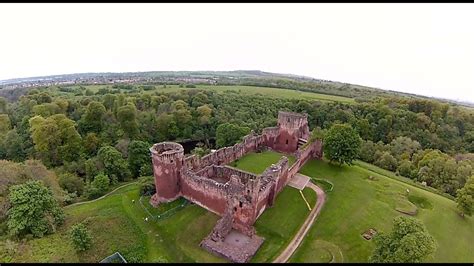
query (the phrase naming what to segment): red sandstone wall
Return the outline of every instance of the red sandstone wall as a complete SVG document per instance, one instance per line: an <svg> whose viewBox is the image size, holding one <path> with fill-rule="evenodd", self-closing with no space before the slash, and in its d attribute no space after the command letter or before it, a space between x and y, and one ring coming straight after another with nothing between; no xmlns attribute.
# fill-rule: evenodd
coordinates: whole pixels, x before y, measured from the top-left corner
<svg viewBox="0 0 474 266"><path fill-rule="evenodd" d="M177 164L167 164L153 159L155 178L158 193L160 197L173 198L180 194L187 199L221 216L225 213L229 200L229 191L227 185L215 182L216 181L200 176L232 175L236 170L229 167L217 168L211 165L225 165L262 146L266 146L274 150L286 153L295 153L297 160L291 168L285 160L279 162L281 170L268 172L270 179L275 183L270 182L263 190L254 195L251 202L239 209L234 217L236 224L240 224L242 229L252 225L265 208L271 206L276 196L312 155L321 158L322 152L322 144L319 140L311 144L303 150L297 150L298 138L308 139L309 133L306 117L296 116L289 114L279 114L279 127L265 128L261 135L250 134L244 137L243 141L232 146L223 148L201 158L193 155L186 158ZM245 195L248 188L246 184L234 191L239 197ZM236 172L240 178L249 178L242 172ZM254 194L259 190L252 190ZM198 171L199 174L192 173Z"/></svg>
<svg viewBox="0 0 474 266"><path fill-rule="evenodd" d="M179 169L181 169L181 161L179 160L173 163L167 163L159 162L159 159L154 156L152 158L156 190L158 195L160 199L167 200L172 200L178 197L180 192L179 181Z"/></svg>
<svg viewBox="0 0 474 266"><path fill-rule="evenodd" d="M261 192L259 195L256 207L256 220L262 212L263 214L264 209L265 209L271 205L269 197L270 195L271 190L275 188L271 187L268 187L268 188Z"/></svg>
<svg viewBox="0 0 474 266"><path fill-rule="evenodd" d="M192 177L186 176L181 185L181 192L184 197L189 200L209 210L222 216L226 210L227 202L227 193L224 184L217 183L214 181L206 178Z"/></svg>
<svg viewBox="0 0 474 266"><path fill-rule="evenodd" d="M291 130L281 129L280 128L279 134L273 146L274 146L274 150L285 153L290 153L290 154L296 151L297 150L298 138Z"/></svg>
<svg viewBox="0 0 474 266"><path fill-rule="evenodd" d="M286 165L278 177L278 182L276 186L276 193L279 193L287 183L290 177L293 177L289 175L288 166L288 164L286 164Z"/></svg>
<svg viewBox="0 0 474 266"><path fill-rule="evenodd" d="M193 159L189 158L190 162L187 162L187 165L192 166L192 169L199 169L213 164L218 165L225 165L241 157L250 152L255 151L264 143L264 139L262 135L257 135L249 134L243 138L243 141L232 146L219 149L214 152L203 157L199 159L197 158ZM194 163L190 161L195 160Z"/></svg>

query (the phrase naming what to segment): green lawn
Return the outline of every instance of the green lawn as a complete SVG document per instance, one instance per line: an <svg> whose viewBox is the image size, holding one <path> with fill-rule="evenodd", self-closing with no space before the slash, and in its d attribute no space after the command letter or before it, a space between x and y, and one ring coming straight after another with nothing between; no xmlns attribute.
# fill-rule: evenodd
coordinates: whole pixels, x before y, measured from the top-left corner
<svg viewBox="0 0 474 266"><path fill-rule="evenodd" d="M272 164L276 163L280 160L282 156L286 156L288 158L290 167L294 163L296 159L293 155L288 155L272 151L263 151L265 152L257 153L253 152L248 154L229 164L230 166L235 167L242 170L256 174L260 174Z"/></svg>
<svg viewBox="0 0 474 266"><path fill-rule="evenodd" d="M198 88L213 90L218 92L233 91L246 95L254 95L258 93L266 96L267 97L281 98L292 99L299 99L316 100L329 102L333 102L354 103L354 99L340 96L331 95L300 91L294 90L275 88L266 87L244 86L203 86L199 85Z"/></svg>
<svg viewBox="0 0 474 266"><path fill-rule="evenodd" d="M417 209L418 213L415 217L423 221L429 231L437 241L438 247L434 257L427 262L474 262L474 255L472 247L474 236L474 217L461 218L455 211L456 205L453 201L441 196L357 166L339 166L331 165L323 161L311 160L302 168L301 173L312 177L323 178L328 180L334 184L333 192L327 194L326 203L318 218L300 247L296 251L290 262L308 262L327 261L329 251L336 261L353 262L366 262L374 247L373 242L363 239L361 235L366 229L373 228L379 231L391 231L393 217L403 215L394 209L399 208ZM375 176L376 180L368 180L369 175ZM405 194L408 187L409 197Z"/></svg>
<svg viewBox="0 0 474 266"><path fill-rule="evenodd" d="M268 208L258 219L255 224L258 235L264 237L265 241L252 259L252 262L270 262L277 257L282 250L286 247L303 223L310 212L304 200L297 189L287 186L277 196L274 207ZM316 202L316 194L312 189L306 188L302 192L312 208Z"/></svg>
<svg viewBox="0 0 474 266"><path fill-rule="evenodd" d="M368 163L358 160L357 160L353 163L357 166L365 169L391 178L411 185L443 196L448 198L454 200L453 196L439 191L434 188L428 186L424 186L420 183L416 182L413 180L403 176L397 175L393 172L390 171Z"/></svg>
<svg viewBox="0 0 474 266"><path fill-rule="evenodd" d="M255 224L257 230L257 234L265 238L265 242L261 246L256 255L252 258L252 262L271 262L286 247L303 223L310 211L297 189L287 186L277 196L274 206L266 210L258 219ZM250 153L231 163L231 165L239 169L253 173L260 174L272 164L277 163L283 155L288 157L290 166L296 161L295 157L272 151L266 151L261 153ZM316 194L312 189L304 188L303 193L310 206L314 206L316 202Z"/></svg>
<svg viewBox="0 0 474 266"><path fill-rule="evenodd" d="M309 176L326 179L334 185L333 191L327 194L327 200L323 210L300 247L291 258L292 262L365 262L373 249L373 243L362 238L361 234L370 227L380 231L387 231L391 229L393 218L401 214L396 209L417 209L416 217L422 220L431 234L435 237L439 246L435 255L429 262L474 262L474 254L470 248L474 237L474 217L461 218L455 211L455 203L444 197L356 166L334 166L322 161L311 160L303 168L301 172ZM145 222L146 213L139 203L139 184L131 184L118 190L105 198L92 202L66 208L66 222L56 233L42 238L14 244L0 240L0 261L9 262L96 262L117 251L123 254L128 261L156 262L160 261L177 262L221 262L226 261L211 254L199 247L199 243L213 228L219 217L196 205L188 205L169 218L162 220ZM257 233L266 239L254 258L253 262L271 262L287 244L298 230L309 212L297 189L286 187L277 197L275 205L264 212L255 223ZM67 233L72 224L79 221L87 223L93 237L93 245L91 249L79 254L74 251ZM239 168L252 169L255 160L244 160L253 156L241 158ZM317 197L313 191L305 189L303 193L312 206ZM272 160L259 160L261 167L253 170L265 169ZM174 206L171 202L160 210L163 211ZM375 180L368 180L369 175L375 176ZM274 158L278 161L279 155L273 154ZM407 187L411 191L406 194Z"/></svg>
<svg viewBox="0 0 474 266"><path fill-rule="evenodd" d="M215 91L221 93L232 91L246 95L253 95L260 94L268 97L290 99L299 99L314 100L330 102L355 103L354 99L346 97L331 95L293 90L276 88L251 86L221 86L201 85L197 85L196 88L181 88L177 85L169 85L165 88L162 86L157 85L154 90L142 91L148 94L156 92L174 92L183 90L202 89ZM82 86L89 89L94 92L96 92L101 88L112 88L112 85L86 85ZM71 88L76 88L80 87L76 85L67 87ZM66 92L57 92L66 95ZM121 92L128 92L122 89Z"/></svg>
<svg viewBox="0 0 474 266"><path fill-rule="evenodd" d="M150 219L146 223L144 219L147 215L139 203L139 188L137 184L133 184L118 190L111 195L94 202L74 206L65 209L67 216L65 225L60 227L58 232L40 239L34 239L20 245L15 255L1 258L2 261L24 262L97 262L118 250L129 262L138 261L152 262L163 261L176 262L174 261L189 262L200 261L219 262L224 260L208 253L197 245L208 234L219 217L195 205L189 205L170 218L156 222ZM67 235L68 229L74 222L86 221L93 237L93 244L91 249L78 255L74 250Z"/></svg>

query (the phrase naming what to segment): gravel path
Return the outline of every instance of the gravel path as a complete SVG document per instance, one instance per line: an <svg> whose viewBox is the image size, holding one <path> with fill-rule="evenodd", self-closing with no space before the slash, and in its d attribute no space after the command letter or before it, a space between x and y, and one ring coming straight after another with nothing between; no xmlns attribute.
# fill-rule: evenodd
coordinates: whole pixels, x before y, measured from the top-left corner
<svg viewBox="0 0 474 266"><path fill-rule="evenodd" d="M300 229L289 244L273 262L276 263L284 263L288 261L291 256L295 251L301 243L307 233L311 227L321 210L325 202L326 198L326 194L322 189L311 182L308 182L306 186L312 189L316 192L317 196L317 201L315 206L312 210L309 215Z"/></svg>
<svg viewBox="0 0 474 266"><path fill-rule="evenodd" d="M96 199L95 199L88 201L78 202L73 204L67 205L63 208L68 208L72 206L80 205L97 201L106 197L113 193L119 189L120 189L127 186L138 183L139 182L131 182L118 187L106 194Z"/></svg>

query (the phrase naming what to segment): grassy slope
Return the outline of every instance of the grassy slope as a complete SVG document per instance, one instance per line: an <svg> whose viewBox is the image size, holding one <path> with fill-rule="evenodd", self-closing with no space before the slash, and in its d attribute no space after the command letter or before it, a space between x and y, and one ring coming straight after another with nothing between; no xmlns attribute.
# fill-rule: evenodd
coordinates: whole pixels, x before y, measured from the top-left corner
<svg viewBox="0 0 474 266"><path fill-rule="evenodd" d="M379 167L375 165L358 160L357 159L354 163L355 165L365 169L391 178L414 186L431 192L448 198L454 200L453 196L446 193L441 192L433 188L428 186L424 186L420 183L416 182L413 180L403 176L397 175L395 173L385 169Z"/></svg>
<svg viewBox="0 0 474 266"><path fill-rule="evenodd" d="M212 262L219 262L223 260L212 255L201 249L198 244L210 231L217 220L217 216L195 205L188 206L169 219L156 222L150 220L146 223L144 219L147 215L140 205L139 200L139 186L135 184L120 189L109 196L97 201L81 205L74 206L66 209L67 216L66 223L58 232L40 239L33 239L23 246L24 251L17 253L12 261L25 262L96 262L117 251L121 252L127 260L131 260L135 257L141 257L143 261L154 262L162 260L182 262L207 261ZM92 249L78 255L73 249L66 231L73 223L89 219L88 227L94 239Z"/></svg>
<svg viewBox="0 0 474 266"><path fill-rule="evenodd" d="M298 190L292 187L286 186L277 197L274 207L269 208L260 216L255 224L258 235L264 237L265 241L257 253L252 260L252 262L270 262L277 257L282 250L287 246L299 229L310 212L305 203ZM304 188L303 193L310 206L314 206L316 202L316 193L308 188Z"/></svg>
<svg viewBox="0 0 474 266"><path fill-rule="evenodd" d="M334 166L322 161L311 160L301 169L302 173L312 177L324 178L334 183L334 190L328 194L328 198L323 210L300 247L291 258L291 262L310 262L319 260L317 249L320 243L325 241L340 248L343 254L344 262L363 262L367 260L373 249L373 242L362 239L361 234L369 228L374 228L379 231L391 231L393 217L403 214L395 211L396 207L407 205L406 191L408 187L411 195L423 198L431 203L433 209L427 209L418 208L418 213L415 217L422 220L430 233L435 237L439 246L433 258L427 261L440 262L474 262L474 254L470 248L474 234L474 217L462 219L455 211L455 203L446 198L407 184L367 170L356 166ZM366 178L370 175L375 176L378 180L371 181Z"/></svg>
<svg viewBox="0 0 474 266"><path fill-rule="evenodd" d="M225 260L211 254L198 246L201 240L210 233L219 217L212 213L195 205L189 205L169 218L158 221L143 221L147 214L139 202L139 184L131 184L118 190L99 200L66 208L66 224L60 228L58 232L40 239L34 239L23 244L13 257L8 256L2 257L2 245L0 245L0 261L29 262L96 262L117 251L123 254L128 261L141 257L144 262L155 262L165 260L169 262L224 262ZM275 205L262 214L256 224L257 232L266 239L264 246L258 252L255 261L271 261L291 238L303 222L309 212L299 192L291 187L286 187L277 197ZM94 239L92 248L80 255L75 252L70 242L67 232L71 224L89 219L88 226ZM265 153L264 158L270 157L275 159L260 161L260 167L264 169L279 159L281 154ZM312 190L304 190L304 195L311 205L315 205L316 195ZM251 163L255 160L244 160L242 167L247 167L246 161ZM163 211L177 204L170 203ZM148 202L144 200L145 207L149 208Z"/></svg>

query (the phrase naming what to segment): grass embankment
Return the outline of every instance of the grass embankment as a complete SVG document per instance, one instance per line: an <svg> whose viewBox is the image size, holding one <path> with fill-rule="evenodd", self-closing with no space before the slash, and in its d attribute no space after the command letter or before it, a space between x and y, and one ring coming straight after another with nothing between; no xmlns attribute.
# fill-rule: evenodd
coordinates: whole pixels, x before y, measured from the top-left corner
<svg viewBox="0 0 474 266"><path fill-rule="evenodd" d="M449 199L455 200L453 196L439 191L434 188L427 186L425 186L420 183L406 177L401 176L396 174L395 173L390 171L368 163L358 160L357 160L353 163L357 166L365 169L391 178L411 185L424 190L443 196Z"/></svg>
<svg viewBox="0 0 474 266"><path fill-rule="evenodd" d="M403 214L395 209L416 209L417 213L414 217L423 221L431 235L436 239L438 246L433 258L428 259L428 262L474 262L474 255L472 248L472 241L474 237L474 217L461 218L457 213L455 202L442 196L357 166L338 166L329 164L324 161L311 160L302 168L301 173L313 177L327 179L335 185L333 191L327 195L327 199L324 207L302 244L289 261L294 262L312 262L329 260L328 252L332 253L335 261L352 262L366 262L374 247L373 241L367 241L360 235L369 228L387 232L391 230L393 218ZM368 176L374 176L375 180L370 180Z"/></svg>

